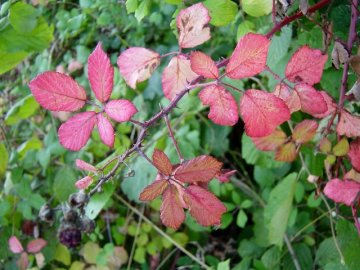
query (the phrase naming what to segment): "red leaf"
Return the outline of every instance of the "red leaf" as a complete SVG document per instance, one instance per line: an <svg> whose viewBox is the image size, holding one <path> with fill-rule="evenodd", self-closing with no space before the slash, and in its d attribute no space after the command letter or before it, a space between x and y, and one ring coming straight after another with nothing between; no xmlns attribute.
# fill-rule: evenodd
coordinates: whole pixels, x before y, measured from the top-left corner
<svg viewBox="0 0 360 270"><path fill-rule="evenodd" d="M96 114L93 110L88 112L84 112L77 114L69 119L69 120L61 125L58 131L59 140L62 145L68 150L77 151L81 149L86 144L89 139L96 122Z"/></svg>
<svg viewBox="0 0 360 270"><path fill-rule="evenodd" d="M91 54L88 59L88 78L92 89L97 99L101 102L106 102L110 98L113 88L113 84L114 70L112 66L109 58L107 54L103 50L100 41L95 49Z"/></svg>
<svg viewBox="0 0 360 270"><path fill-rule="evenodd" d="M245 92L241 99L240 104L240 113L245 123L245 130L247 135L251 137L263 137L271 134L275 130L277 126L290 119L290 112L287 106L283 100L273 95L273 94L258 90L250 89Z"/></svg>
<svg viewBox="0 0 360 270"><path fill-rule="evenodd" d="M324 194L328 197L334 201L338 203L342 203L348 206L352 206L356 199L359 199L360 189L360 183L347 180L333 179L327 183L324 189Z"/></svg>
<svg viewBox="0 0 360 270"><path fill-rule="evenodd" d="M309 141L313 138L316 133L318 126L317 122L313 120L303 120L302 122L296 125L293 131L292 137L295 142L299 144L301 144L305 143Z"/></svg>
<svg viewBox="0 0 360 270"><path fill-rule="evenodd" d="M199 45L210 39L210 29L207 25L210 21L209 11L207 9L202 3L198 3L180 11L177 17L176 21L179 34L178 41L179 39L179 46L182 48L191 48Z"/></svg>
<svg viewBox="0 0 360 270"><path fill-rule="evenodd" d="M131 88L135 89L137 83L147 80L160 63L160 56L158 53L148 49L139 47L132 47L122 52L117 61L121 75L123 76L126 82Z"/></svg>
<svg viewBox="0 0 360 270"><path fill-rule="evenodd" d="M323 113L316 114L318 113L313 114L314 117L319 118L323 118L334 113L335 112L337 108L337 103L336 105L332 97L328 95L325 91L320 91L319 93L322 95L327 105L327 110Z"/></svg>
<svg viewBox="0 0 360 270"><path fill-rule="evenodd" d="M348 155L350 159L352 165L354 169L360 172L360 140L359 138L356 140L351 142L350 145L350 150L348 153Z"/></svg>
<svg viewBox="0 0 360 270"><path fill-rule="evenodd" d="M273 93L276 96L284 100L290 111L290 113L292 113L300 110L301 108L300 98L296 92L297 91L292 90L285 84L277 84Z"/></svg>
<svg viewBox="0 0 360 270"><path fill-rule="evenodd" d="M169 186L169 183L167 179L163 179L161 180L157 180L153 182L153 183L149 185L141 192L140 197L139 199L142 201L151 201L153 200L162 194L163 194L164 190Z"/></svg>
<svg viewBox="0 0 360 270"><path fill-rule="evenodd" d="M314 116L315 115L325 113L328 109L326 101L325 101L323 96L321 93L311 86L307 84L296 84L295 86L295 90L297 93L300 99L301 106L301 110L304 112Z"/></svg>
<svg viewBox="0 0 360 270"><path fill-rule="evenodd" d="M162 223L166 226L174 229L178 229L185 219L185 214L180 200L179 195L177 188L173 185L169 185L163 194L162 198L162 202L160 212L160 216Z"/></svg>
<svg viewBox="0 0 360 270"><path fill-rule="evenodd" d="M303 46L296 51L288 63L286 68L285 73L287 79L293 82L303 82L312 85L320 82L325 64L327 60L327 55L322 55L321 51L316 49L312 49L307 46Z"/></svg>
<svg viewBox="0 0 360 270"><path fill-rule="evenodd" d="M113 147L114 143L115 136L114 134L114 130L111 123L110 122L102 113L98 113L100 114L97 114L97 124L100 137L103 143L111 148Z"/></svg>
<svg viewBox="0 0 360 270"><path fill-rule="evenodd" d="M29 262L28 255L26 252L23 252L19 258L16 263L19 269L20 270L24 270L28 269Z"/></svg>
<svg viewBox="0 0 360 270"><path fill-rule="evenodd" d="M356 137L360 136L360 117L355 115L350 114L349 112L344 109L342 109L340 115L340 119L337 125L336 129L338 134L340 135L344 135L348 137Z"/></svg>
<svg viewBox="0 0 360 270"><path fill-rule="evenodd" d="M164 70L162 76L162 85L164 94L170 101L181 91L193 80L199 76L193 72L190 65L190 61L183 55L174 56L170 61L168 65Z"/></svg>
<svg viewBox="0 0 360 270"><path fill-rule="evenodd" d="M22 245L16 236L11 236L8 241L9 248L11 252L17 254L23 252L24 250Z"/></svg>
<svg viewBox="0 0 360 270"><path fill-rule="evenodd" d="M208 115L209 119L210 119L215 123L219 125L232 126L237 123L239 118L238 113L238 108L236 102L231 93L228 92L223 86L217 85L211 85L206 87L199 93L199 97L203 104L210 106L210 111Z"/></svg>
<svg viewBox="0 0 360 270"><path fill-rule="evenodd" d="M295 160L297 156L296 147L295 143L291 142L289 142L277 148L275 155L275 160L285 162L291 162Z"/></svg>
<svg viewBox="0 0 360 270"><path fill-rule="evenodd" d="M210 156L203 155L187 161L186 161L179 166L174 172L174 176L177 180L188 183L197 182L207 182L211 180L220 170L222 166L222 163L218 161L214 158Z"/></svg>
<svg viewBox="0 0 360 270"><path fill-rule="evenodd" d="M210 192L203 188L195 185L191 185L185 189L184 200L188 204L190 213L195 219L198 223L204 226L220 225L221 221L221 215L227 211L227 209L220 200Z"/></svg>
<svg viewBox="0 0 360 270"><path fill-rule="evenodd" d="M85 189L89 187L93 181L93 178L90 176L85 176L85 177L81 179L76 181L75 186L76 188L81 189Z"/></svg>
<svg viewBox="0 0 360 270"><path fill-rule="evenodd" d="M219 71L214 61L207 55L201 52L197 51L191 53L190 59L191 63L191 69L196 73L206 78L216 79L219 75Z"/></svg>
<svg viewBox="0 0 360 270"><path fill-rule="evenodd" d="M215 176L219 181L223 183L228 182L230 181L230 177L234 175L237 171L238 170L233 170L223 169L225 170L220 170Z"/></svg>
<svg viewBox="0 0 360 270"><path fill-rule="evenodd" d="M43 239L39 238L31 241L27 244L27 252L32 253L37 253L41 251L47 244L47 243L48 242Z"/></svg>
<svg viewBox="0 0 360 270"><path fill-rule="evenodd" d="M265 151L273 151L275 150L286 142L287 138L287 135L281 130L277 129L269 135L264 137L255 137L251 138L256 147L260 150Z"/></svg>
<svg viewBox="0 0 360 270"><path fill-rule="evenodd" d="M97 172L97 168L92 165L80 159L76 159L76 166L81 170L83 170L91 172Z"/></svg>
<svg viewBox="0 0 360 270"><path fill-rule="evenodd" d="M270 40L265 36L260 34L248 33L240 39L232 55L226 68L226 75L231 78L235 79L239 79L253 76L263 71L266 65L268 51L270 44Z"/></svg>
<svg viewBox="0 0 360 270"><path fill-rule="evenodd" d="M130 120L134 114L136 114L138 111L132 102L129 101L124 99L119 99L121 100L112 100L108 102L105 106L105 110L106 114L114 120L118 122L125 122Z"/></svg>
<svg viewBox="0 0 360 270"><path fill-rule="evenodd" d="M173 170L172 167L172 165L169 159L166 154L162 151L158 149L155 149L152 156L153 162L155 166L159 171L160 172L166 176L170 176Z"/></svg>
<svg viewBox="0 0 360 270"><path fill-rule="evenodd" d="M40 105L46 109L53 111L75 111L83 107L85 103L86 99L86 92L77 82L67 75L56 72L48 71L39 75L30 82L29 86L35 98Z"/></svg>

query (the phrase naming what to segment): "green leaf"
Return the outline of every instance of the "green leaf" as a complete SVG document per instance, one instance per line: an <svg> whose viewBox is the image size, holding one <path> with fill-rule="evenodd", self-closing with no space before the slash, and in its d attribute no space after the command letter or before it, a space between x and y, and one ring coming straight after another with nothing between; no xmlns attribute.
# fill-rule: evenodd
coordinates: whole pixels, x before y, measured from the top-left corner
<svg viewBox="0 0 360 270"><path fill-rule="evenodd" d="M279 69L278 64L282 58L286 56L288 52L291 43L292 37L292 30L291 26L286 26L288 27L283 27L281 30L280 35L275 35L272 37L268 55L267 63L271 69L275 69L277 70Z"/></svg>
<svg viewBox="0 0 360 270"><path fill-rule="evenodd" d="M87 242L84 246L81 253L84 258L85 261L90 264L96 264L97 260L96 260L101 250L98 244L97 244L93 242Z"/></svg>
<svg viewBox="0 0 360 270"><path fill-rule="evenodd" d="M334 146L333 150L333 154L336 156L345 156L349 151L350 146L349 145L348 141L346 137L344 137Z"/></svg>
<svg viewBox="0 0 360 270"><path fill-rule="evenodd" d="M95 219L100 212L109 200L114 192L115 191L115 187L114 183L108 183L104 185L103 186L103 191L99 193L94 194L87 205L85 210L86 216L87 216L91 219Z"/></svg>
<svg viewBox="0 0 360 270"><path fill-rule="evenodd" d="M151 1L149 0L143 0L140 4L138 8L136 9L135 13L135 17L139 23L141 22L143 18L149 14L151 5Z"/></svg>
<svg viewBox="0 0 360 270"><path fill-rule="evenodd" d="M9 18L10 23L16 31L22 33L26 33L30 32L36 27L37 23L37 13L38 13L36 9L30 5L25 3L26 2L17 2L10 7L10 11Z"/></svg>
<svg viewBox="0 0 360 270"><path fill-rule="evenodd" d="M241 3L243 9L245 13L249 14L249 15L254 17L258 17L269 14L271 12L272 8L272 0L242 0Z"/></svg>
<svg viewBox="0 0 360 270"><path fill-rule="evenodd" d="M239 24L237 31L237 34L236 39L238 40L245 35L250 32L256 32L256 28L254 23L250 21L246 20Z"/></svg>
<svg viewBox="0 0 360 270"><path fill-rule="evenodd" d="M298 261L300 265L300 269L313 269L313 260L311 251L309 247L303 243L299 243L301 244L295 244L293 245L294 253L296 254ZM292 270L296 270L297 269L294 264L293 260L290 254L287 254L284 259L283 261L284 265L284 269Z"/></svg>
<svg viewBox="0 0 360 270"><path fill-rule="evenodd" d="M236 3L230 0L207 0L203 3L208 9L210 13L211 21L209 22L213 25L218 26L224 26L230 23L235 19L236 15L238 12L238 7Z"/></svg>
<svg viewBox="0 0 360 270"><path fill-rule="evenodd" d="M138 7L138 0L127 0L126 3L127 14L128 13L134 13Z"/></svg>
<svg viewBox="0 0 360 270"><path fill-rule="evenodd" d="M244 228L247 222L248 218L246 214L243 210L240 210L237 216L236 223L240 228Z"/></svg>
<svg viewBox="0 0 360 270"><path fill-rule="evenodd" d="M230 259L225 260L227 261L220 262L217 266L217 270L230 270Z"/></svg>
<svg viewBox="0 0 360 270"><path fill-rule="evenodd" d="M134 260L135 261L141 264L145 263L146 259L145 261L146 252L145 248L141 247L137 247L135 251Z"/></svg>
<svg viewBox="0 0 360 270"><path fill-rule="evenodd" d="M68 201L67 200L70 194L76 192L75 183L77 179L75 174L73 170L69 168L64 167L60 169L59 169L56 175L54 180L53 187L54 197L60 202Z"/></svg>
<svg viewBox="0 0 360 270"><path fill-rule="evenodd" d="M295 173L291 173L276 186L270 193L270 197L268 203L265 208L264 215L265 223L268 229L268 234L269 242L278 246L281 247L283 243L283 239L287 226L288 220L292 207L292 203L295 191L297 174Z"/></svg>
<svg viewBox="0 0 360 270"><path fill-rule="evenodd" d="M360 243L359 236L355 226L353 223L343 219L341 219L336 223L337 239L338 239L340 248L343 254L346 266L350 269L358 269L360 264L360 255L359 257Z"/></svg>
<svg viewBox="0 0 360 270"><path fill-rule="evenodd" d="M340 257L338 252L334 243L334 239L332 238L328 238L324 240L323 240L319 246L318 250L317 248L315 260L319 266L323 267L331 263L340 263Z"/></svg>
<svg viewBox="0 0 360 270"><path fill-rule="evenodd" d="M16 66L29 55L29 53L24 51L12 52L6 52L0 51L0 64L1 62L0 69L0 75L10 70ZM1 36L1 32L0 34Z"/></svg>
<svg viewBox="0 0 360 270"><path fill-rule="evenodd" d="M280 253L280 249L276 246L274 246L269 249L262 255L261 260L265 267L268 269L276 270L279 269L279 263L281 254Z"/></svg>
<svg viewBox="0 0 360 270"><path fill-rule="evenodd" d="M2 179L5 174L8 163L9 155L4 143L0 143L0 180Z"/></svg>
<svg viewBox="0 0 360 270"><path fill-rule="evenodd" d="M34 137L32 137L32 138L22 144L17 148L17 152L19 153L20 157L20 159L24 158L25 154L30 150L38 150L42 148L42 143L38 138Z"/></svg>
<svg viewBox="0 0 360 270"><path fill-rule="evenodd" d="M9 125L13 125L19 122L20 120L29 118L31 116L36 112L39 107L39 105L36 101L33 95L29 95L21 99L13 105L6 115L5 120L5 124Z"/></svg>
<svg viewBox="0 0 360 270"><path fill-rule="evenodd" d="M166 3L172 4L176 5L184 3L183 2L183 0L165 0Z"/></svg>
<svg viewBox="0 0 360 270"><path fill-rule="evenodd" d="M65 265L67 266L70 265L71 261L71 256L69 251L67 247L61 244L59 244L56 248L55 252L55 256L54 257L56 261L60 262Z"/></svg>

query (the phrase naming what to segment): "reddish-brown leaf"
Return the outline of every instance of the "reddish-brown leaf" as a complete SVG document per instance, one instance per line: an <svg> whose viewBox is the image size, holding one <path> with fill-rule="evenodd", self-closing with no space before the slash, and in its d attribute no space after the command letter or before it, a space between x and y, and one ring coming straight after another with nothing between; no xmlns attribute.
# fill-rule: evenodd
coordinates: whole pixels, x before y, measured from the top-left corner
<svg viewBox="0 0 360 270"><path fill-rule="evenodd" d="M275 155L275 160L285 162L291 162L295 160L297 156L296 147L295 143L291 142L289 142L277 148Z"/></svg>
<svg viewBox="0 0 360 270"><path fill-rule="evenodd" d="M207 55L199 51L196 51L191 53L190 59L191 63L191 69L196 73L206 78L214 79L218 78L219 74L219 71L214 61Z"/></svg>
<svg viewBox="0 0 360 270"><path fill-rule="evenodd" d="M324 91L319 91L319 92L323 97L327 105L327 110L323 113L314 113L313 116L317 118L323 118L334 113L335 112L337 108L337 104L336 104L331 96Z"/></svg>
<svg viewBox="0 0 360 270"><path fill-rule="evenodd" d="M206 155L203 155L187 161L186 161L178 167L175 171L174 176L177 180L188 183L197 182L207 182L211 180L220 170L222 166L222 163L218 161L214 158Z"/></svg>
<svg viewBox="0 0 360 270"><path fill-rule="evenodd" d="M273 93L276 96L284 100L290 111L290 113L292 113L300 110L301 108L300 98L296 92L297 91L292 90L285 84L277 84Z"/></svg>
<svg viewBox="0 0 360 270"><path fill-rule="evenodd" d="M172 171L173 171L171 162L170 161L166 154L162 151L158 149L155 149L152 156L155 167L163 174L167 176L171 175Z"/></svg>
<svg viewBox="0 0 360 270"><path fill-rule="evenodd" d="M327 60L327 54L323 55L321 51L316 49L312 49L307 46L303 46L296 51L288 63L286 68L285 73L287 79L293 82L302 82L311 85L315 84L320 82L325 64Z"/></svg>
<svg viewBox="0 0 360 270"><path fill-rule="evenodd" d="M245 124L245 131L248 136L253 137L263 137L269 135L280 125L284 122L290 119L290 112L287 106L283 100L270 93L258 90L250 89L245 92L241 99L240 104L240 113L242 117Z"/></svg>
<svg viewBox="0 0 360 270"><path fill-rule="evenodd" d="M145 188L141 193L139 199L142 201L151 201L153 200L162 194L163 194L164 190L168 187L169 183L170 182L166 179L161 179L163 180L157 180L152 183L146 187Z"/></svg>
<svg viewBox="0 0 360 270"><path fill-rule="evenodd" d="M188 206L190 213L195 219L198 223L204 226L221 225L221 218L222 214L226 212L227 210L223 203L215 196L212 193L201 187L196 185L191 185L186 188L184 195L184 199Z"/></svg>
<svg viewBox="0 0 360 270"><path fill-rule="evenodd" d="M360 190L360 183L354 181L346 180L341 180L337 178L333 179L327 183L324 189L324 194L328 197L334 201L338 203L342 203L349 206L352 206L355 201L359 200Z"/></svg>
<svg viewBox="0 0 360 270"><path fill-rule="evenodd" d="M268 51L270 44L270 40L265 36L260 34L248 33L240 39L232 55L226 68L226 75L231 78L235 79L239 79L256 75L264 70L266 63Z"/></svg>
<svg viewBox="0 0 360 270"><path fill-rule="evenodd" d="M360 136L360 117L355 115L350 114L349 112L344 109L342 109L340 115L340 119L337 125L336 129L338 134L340 135L344 135L348 137L356 137Z"/></svg>
<svg viewBox="0 0 360 270"><path fill-rule="evenodd" d="M359 138L354 141L350 143L350 150L348 153L348 155L350 159L352 165L354 169L360 172L360 140Z"/></svg>
<svg viewBox="0 0 360 270"><path fill-rule="evenodd" d="M292 137L295 142L299 144L302 144L307 142L311 140L314 136L318 127L318 123L316 121L312 120L303 120L302 122L296 125L293 131Z"/></svg>
<svg viewBox="0 0 360 270"><path fill-rule="evenodd" d="M180 55L173 57L170 61L168 65L164 70L162 76L162 84L163 90L165 97L171 100L181 91L193 80L198 76L191 68L190 60L184 55Z"/></svg>
<svg viewBox="0 0 360 270"><path fill-rule="evenodd" d="M322 94L314 88L311 86L307 84L302 83L300 84L296 84L295 86L295 90L297 93L300 99L301 106L301 110L304 112L314 116L315 115L319 114L326 113L328 109L327 104Z"/></svg>
<svg viewBox="0 0 360 270"><path fill-rule="evenodd" d="M19 258L16 263L18 267L19 270L24 270L28 269L29 261L28 254L26 252L22 252L20 257Z"/></svg>
<svg viewBox="0 0 360 270"><path fill-rule="evenodd" d="M257 148L263 151L272 151L276 150L279 146L283 145L287 139L287 135L281 130L277 129L274 132L267 136L263 137L255 137L251 138Z"/></svg>
<svg viewBox="0 0 360 270"><path fill-rule="evenodd" d="M98 128L99 134L101 139L104 144L111 148L113 147L114 143L115 136L113 127L111 123L106 116L105 117L102 113L98 113L97 116L97 122L96 124Z"/></svg>
<svg viewBox="0 0 360 270"><path fill-rule="evenodd" d="M206 87L199 93L199 97L203 104L210 106L210 111L208 115L209 119L210 119L216 124L220 125L231 126L235 125L238 121L239 117L238 112L238 108L235 100L231 93L226 90L223 86L219 85L211 85Z"/></svg>
<svg viewBox="0 0 360 270"><path fill-rule="evenodd" d="M93 182L93 178L90 176L85 176L85 177L76 181L75 186L76 188L81 189L85 189L89 187L92 183Z"/></svg>
<svg viewBox="0 0 360 270"><path fill-rule="evenodd" d="M27 244L27 252L32 253L34 254L39 252L47 245L47 241L43 240L45 239L38 238L31 241Z"/></svg>
<svg viewBox="0 0 360 270"><path fill-rule="evenodd" d="M97 168L92 165L80 159L76 159L76 165L78 169L79 167L79 169L88 171L93 172L97 172Z"/></svg>
<svg viewBox="0 0 360 270"><path fill-rule="evenodd" d="M236 170L222 169L221 168L220 172L217 173L215 177L221 182L223 183L228 182L230 181L230 177L234 175L237 171Z"/></svg>
<svg viewBox="0 0 360 270"><path fill-rule="evenodd" d="M207 25L210 21L209 11L207 9L202 3L198 3L180 11L177 17L176 21L179 34L178 41L179 39L179 46L182 48L191 48L199 45L210 39L210 29Z"/></svg>
<svg viewBox="0 0 360 270"><path fill-rule="evenodd" d="M178 229L185 219L185 213L183 208L179 197L179 193L175 185L169 185L165 190L162 197L162 202L160 212L160 216L162 223L166 226L174 229Z"/></svg>
<svg viewBox="0 0 360 270"><path fill-rule="evenodd" d="M11 236L8 241L9 248L12 253L17 254L23 252L24 250L22 245L16 236Z"/></svg>

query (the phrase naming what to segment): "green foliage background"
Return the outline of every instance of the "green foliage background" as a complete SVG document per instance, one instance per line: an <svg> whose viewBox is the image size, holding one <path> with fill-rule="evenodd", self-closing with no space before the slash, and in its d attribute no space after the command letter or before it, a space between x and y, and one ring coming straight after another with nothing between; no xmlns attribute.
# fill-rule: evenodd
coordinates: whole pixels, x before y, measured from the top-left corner
<svg viewBox="0 0 360 270"><path fill-rule="evenodd" d="M105 161L129 148L137 130L130 124L118 124L114 151L101 144L95 131L88 145L80 152L68 152L60 145L56 134L62 117L41 109L30 93L27 83L38 74L46 70L64 69L90 92L87 77L87 58L100 40L114 65L121 51L131 46L147 47L161 53L177 50L175 17L179 10L197 1L161 0L109 0L51 1L39 0L31 3L10 1L1 3L0 16L0 169L0 268L16 269L17 256L10 253L6 242L11 235L17 235L23 244L33 238L26 234L26 221L32 221L39 229L40 235L49 242L44 251L46 269L150 269L151 263L159 259L158 269L170 269L171 265L200 269L198 263L179 251L177 247L182 246L214 269L224 270L229 269L295 269L294 262L283 239L286 232L302 269L357 269L360 264L358 253L360 241L353 224L346 217L351 215L350 211L340 206L342 215L333 217L334 205L327 206L316 194L315 187L306 180L300 161L291 164L276 162L271 154L258 151L248 137L244 134L241 122L233 128L217 126L207 119L207 109L202 106L195 93L188 94L170 116L183 155L189 159L201 154L210 154L225 162L227 167L239 170L230 183L221 184L215 180L210 183L211 190L225 203L228 210L219 228L205 228L197 225L189 215L184 225L176 232L162 226L159 217L160 199L148 204L141 204L138 200L139 192L155 178L156 172L144 159L132 157L128 164L135 172L135 177L125 177L126 169L92 199L87 209L88 216L96 219L96 231L84 237L81 249L70 250L60 244L55 237L59 221L52 226L38 222L37 215L40 208L46 201L56 205L67 200L68 196L75 191L74 182L85 174L75 169L74 162L78 157L95 165ZM211 13L212 38L200 48L215 59L230 56L238 39L249 32L265 33L271 29L271 1L246 1L206 0L204 3ZM269 52L268 65L281 76L293 52L301 45L307 44L313 48L323 48L321 28L305 18L284 28L273 38ZM166 104L161 88L161 72L166 64L164 60L149 81L140 84L135 92L128 88L116 68L113 98L122 97L133 100L139 111L135 118L143 122L158 110L158 103ZM351 9L346 1L333 1L331 6L315 16L315 20L321 21L321 15L334 23L333 30L337 37L346 39ZM177 162L176 154L163 123L151 129L146 141L146 153L151 154L155 147L164 150L173 162ZM334 98L338 98L342 71L333 69L329 60L318 88L326 89ZM270 92L277 82L265 72L255 79L227 81L241 89L265 87ZM314 153L311 145L301 150L312 174L323 177L325 155ZM341 255L335 246L330 222L335 228ZM295 113L292 120L298 122L305 118L305 114ZM36 269L35 256L30 256L31 268ZM299 1L295 1L289 15L297 9ZM134 212L124 200L137 207L138 212ZM350 73L350 83L357 79ZM156 226L160 227L164 234L159 234ZM170 242L171 237L178 245Z"/></svg>

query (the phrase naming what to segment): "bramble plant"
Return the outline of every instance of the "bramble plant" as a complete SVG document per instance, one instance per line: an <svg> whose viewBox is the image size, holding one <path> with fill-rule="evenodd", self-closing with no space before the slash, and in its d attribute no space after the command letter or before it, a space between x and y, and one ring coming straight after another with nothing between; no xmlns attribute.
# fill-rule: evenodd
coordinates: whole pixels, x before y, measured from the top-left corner
<svg viewBox="0 0 360 270"><path fill-rule="evenodd" d="M161 196L160 219L164 225L175 230L179 229L186 217L185 209L202 226L221 226L223 214L227 212L227 206L209 190L209 182L215 178L221 183L227 182L238 171L225 168L231 168L226 160L219 160L205 153L190 159L182 153L169 119L187 94L194 92L204 106L209 106L208 118L215 124L222 126L235 126L241 118L244 124L245 134L259 150L272 153L276 161L290 163L301 162L300 172L290 174L282 181L288 189L281 187L276 191L294 193L296 183L305 177L316 189L317 194L325 203L330 214L341 215L332 211L327 199L350 207L355 225L360 236L360 224L358 214L360 203L360 118L351 106L360 99L360 85L357 81L349 92L348 77L350 68L360 78L360 56L353 52L354 43L358 42L356 24L359 13L357 1L351 1L351 17L347 41L336 38L332 53L306 45L299 46L284 66L283 75L271 68L269 62L269 49L275 34L304 15L312 21L311 15L330 4L331 0L322 0L311 6L307 6L304 1L300 1L300 11L277 22L275 1L273 1L273 27L265 34L248 32L241 37L229 58L214 61L210 56L195 48L211 39L210 23L212 14L202 2L181 9L175 19L177 31L178 50L162 54L144 47L131 47L120 53L117 62L120 74L128 86L136 91L137 85L149 79L165 59L172 57L161 74L162 91L168 102L166 106L160 104L158 112L143 122L138 115L144 108L136 107L130 99L111 99L114 86L114 68L100 41L87 60L87 76L92 92L92 96L68 74L52 71L43 72L31 80L28 85L36 101L45 109L54 112L62 111L76 113L59 126L58 133L59 142L66 150L79 151L85 147L94 129L98 131L101 141L108 147L113 148L116 135L114 127L118 123L127 122L137 127L136 137L129 148L95 165L80 159L76 159L76 167L88 174L74 183L79 192L70 195L67 204L53 207L46 203L40 210L42 220L52 223L56 217L53 211L60 210L64 212L59 230L60 242L70 247L80 246L82 233L92 232L95 226L86 209L93 196L101 193L105 185L116 175L122 174L126 177L131 177L138 172L126 160L137 154L158 170L153 182L144 188L139 197L140 201L150 202ZM145 150L150 128L160 124L162 119L168 131L168 135L178 156L178 162L172 164L168 156L157 145L149 158ZM286 225L290 217L290 210L283 214L276 210L273 217L267 219L278 232L269 237L269 243L281 246L284 240L293 258L296 270L300 268L286 233ZM338 103L325 89L319 87L324 68L331 62L336 69L343 69ZM253 77L263 73L277 83L274 89L265 88L258 82L259 88L252 87L245 90L229 83L229 79L237 81ZM316 174L309 168L302 152L304 147L314 154L323 155L325 177ZM9 244L12 251L28 258L17 238L10 238ZM331 37L324 41L327 49L332 41ZM338 242L334 236L335 245L342 258ZM330 26L323 31L332 36ZM276 192L271 192L270 198L277 197ZM45 244L40 247L31 253L38 253ZM329 222L334 234L333 219ZM298 118L299 111L304 114L304 118Z"/></svg>

